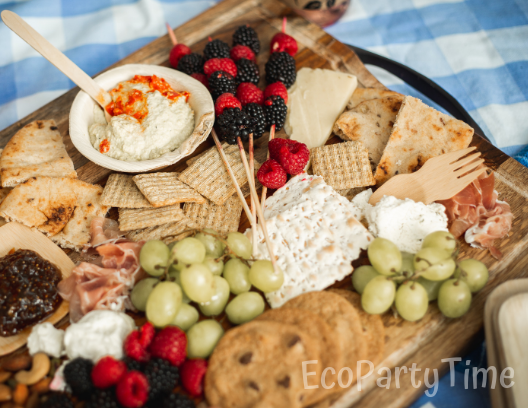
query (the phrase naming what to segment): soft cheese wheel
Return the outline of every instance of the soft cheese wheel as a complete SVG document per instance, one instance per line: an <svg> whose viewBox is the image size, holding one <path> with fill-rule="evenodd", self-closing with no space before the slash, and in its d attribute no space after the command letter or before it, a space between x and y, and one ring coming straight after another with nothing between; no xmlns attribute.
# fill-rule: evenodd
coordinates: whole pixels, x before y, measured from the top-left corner
<svg viewBox="0 0 528 408"><path fill-rule="evenodd" d="M290 138L306 144L309 149L325 145L332 132L333 125L345 108L357 86L357 79L354 75L328 70L304 68L298 71L295 84L289 89L288 104L288 112L285 125L285 129Z"/></svg>

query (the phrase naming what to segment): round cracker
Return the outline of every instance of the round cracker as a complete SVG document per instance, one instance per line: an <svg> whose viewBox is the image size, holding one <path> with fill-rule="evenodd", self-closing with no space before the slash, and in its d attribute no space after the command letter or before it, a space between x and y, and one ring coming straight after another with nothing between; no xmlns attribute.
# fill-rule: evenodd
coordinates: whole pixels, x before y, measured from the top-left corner
<svg viewBox="0 0 528 408"><path fill-rule="evenodd" d="M296 326L303 331L320 344L322 368L331 367L343 367L343 353L335 332L320 316L306 309L288 308L279 308L277 309L270 309L255 319L256 320L275 321ZM337 391L336 387L328 389L319 386L311 397L306 400L304 404L312 404ZM325 378L327 385L337 381L337 372L333 376L330 372ZM322 372L318 372L316 375L318 386ZM314 371L310 368L310 372Z"/></svg>
<svg viewBox="0 0 528 408"><path fill-rule="evenodd" d="M258 406L300 408L316 389L304 389L302 370L302 361L319 360L319 364L309 365L310 371L315 370L320 373L322 369L319 344L298 327L273 321L252 321L229 331L224 335L216 347L210 359L204 386L206 398L210 404L230 408L240 408ZM307 385L314 385L312 381Z"/></svg>
<svg viewBox="0 0 528 408"><path fill-rule="evenodd" d="M330 291L343 297L355 307L359 314L365 339L367 344L368 356L367 360L371 361L375 365L379 364L382 360L385 344L385 329L381 317L378 315L372 315L364 311L361 305L361 297L358 293L342 289L330 289Z"/></svg>

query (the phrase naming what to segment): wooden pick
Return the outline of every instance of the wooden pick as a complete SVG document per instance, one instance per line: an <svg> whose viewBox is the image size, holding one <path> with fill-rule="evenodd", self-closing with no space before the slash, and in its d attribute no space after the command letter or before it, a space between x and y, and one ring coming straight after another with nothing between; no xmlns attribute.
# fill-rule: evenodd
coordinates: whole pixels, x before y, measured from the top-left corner
<svg viewBox="0 0 528 408"><path fill-rule="evenodd" d="M261 206L263 212L264 210L267 192L267 187L263 186L262 190L261 199ZM270 132L270 136L269 141L273 140L275 136L275 125L274 123L271 127ZM269 160L270 155L269 151L269 147L268 148L268 152L267 157Z"/></svg>
<svg viewBox="0 0 528 408"><path fill-rule="evenodd" d="M178 43L177 39L173 30L167 21L166 25L167 31L170 38L172 42L173 46L177 45Z"/></svg>
<svg viewBox="0 0 528 408"><path fill-rule="evenodd" d="M251 133L249 137L249 165L252 182L255 183L254 180L254 142L253 133ZM255 255L256 251L258 237L258 233L256 229L252 229L252 237L253 251L253 255ZM256 203L251 195L251 202L250 200L251 208L251 212L256 225L257 224L256 211L256 205L259 204L258 200Z"/></svg>

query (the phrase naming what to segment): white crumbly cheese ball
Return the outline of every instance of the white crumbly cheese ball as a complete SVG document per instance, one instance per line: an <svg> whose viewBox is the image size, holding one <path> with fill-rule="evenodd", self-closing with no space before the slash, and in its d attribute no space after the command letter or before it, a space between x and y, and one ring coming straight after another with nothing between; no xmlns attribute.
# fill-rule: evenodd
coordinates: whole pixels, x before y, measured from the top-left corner
<svg viewBox="0 0 528 408"><path fill-rule="evenodd" d="M30 355L34 355L38 353L43 353L51 357L60 358L63 351L63 340L65 332L54 327L52 323L46 322L47 323L38 324L33 327L31 333L28 338L27 344Z"/></svg>
<svg viewBox="0 0 528 408"><path fill-rule="evenodd" d="M362 212L369 225L369 230L374 236L385 238L393 242L402 251L416 253L420 250L424 238L429 234L436 231L448 231L447 225L448 221L444 206L437 203L427 205L408 199L402 200L392 196L385 196L374 206L367 203L373 192L369 189L356 196L352 201Z"/></svg>
<svg viewBox="0 0 528 408"><path fill-rule="evenodd" d="M290 299L306 292L324 289L352 272L351 262L359 257L361 249L366 249L373 237L357 219L360 213L356 207L324 182L322 177L302 174L293 178L283 187L267 200L264 213L268 232L277 260L278 265L284 273L284 283L280 290L266 294L267 300L273 308L280 306ZM262 236L258 245L257 257L269 259L269 254Z"/></svg>

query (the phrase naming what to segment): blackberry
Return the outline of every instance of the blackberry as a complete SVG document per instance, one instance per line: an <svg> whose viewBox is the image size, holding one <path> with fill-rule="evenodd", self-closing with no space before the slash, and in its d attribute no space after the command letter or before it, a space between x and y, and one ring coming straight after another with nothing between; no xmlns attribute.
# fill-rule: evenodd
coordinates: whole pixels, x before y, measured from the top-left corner
<svg viewBox="0 0 528 408"><path fill-rule="evenodd" d="M233 146L237 144L237 138L240 137L243 141L247 141L249 138L249 134L254 132L256 120L243 111L238 108L225 108L222 114L218 116L216 120L217 128L220 138Z"/></svg>
<svg viewBox="0 0 528 408"><path fill-rule="evenodd" d="M118 401L116 396L114 387L106 389L97 389L92 395L90 400L86 403L85 408L122 408Z"/></svg>
<svg viewBox="0 0 528 408"><path fill-rule="evenodd" d="M205 62L203 57L199 54L195 53L190 53L192 54L185 55L180 59L177 66L177 70L186 73L187 75L191 75L194 73L203 73L203 67Z"/></svg>
<svg viewBox="0 0 528 408"><path fill-rule="evenodd" d="M217 58L230 58L230 48L228 44L218 39L213 40L207 43L204 49L204 56L206 61L210 59Z"/></svg>
<svg viewBox="0 0 528 408"><path fill-rule="evenodd" d="M243 110L250 116L256 120L253 136L255 140L256 139L260 138L266 130L267 126L267 122L263 108L259 104L255 103L249 103L244 106Z"/></svg>
<svg viewBox="0 0 528 408"><path fill-rule="evenodd" d="M209 78L209 88L214 100L224 93L230 93L235 94L237 85L235 80L233 76L227 72L221 71L215 71Z"/></svg>
<svg viewBox="0 0 528 408"><path fill-rule="evenodd" d="M190 399L186 396L182 394L170 394L164 399L162 403L158 408L195 408L195 403Z"/></svg>
<svg viewBox="0 0 528 408"><path fill-rule="evenodd" d="M244 45L248 47L257 55L260 51L260 42L257 34L255 30L248 25L244 25L237 28L233 35L233 46L238 45Z"/></svg>
<svg viewBox="0 0 528 408"><path fill-rule="evenodd" d="M266 75L266 81L268 85L278 81L282 82L288 89L295 82L296 76L296 67L294 58L286 52L276 52L271 54L269 60L265 65Z"/></svg>
<svg viewBox="0 0 528 408"><path fill-rule="evenodd" d="M257 65L252 61L244 58L236 61L237 71L237 75L236 79L238 84L245 82L249 82L258 85L260 78L259 70Z"/></svg>
<svg viewBox="0 0 528 408"><path fill-rule="evenodd" d="M283 98L277 95L272 95L265 100L263 108L266 118L267 124L271 127L274 123L277 131L281 130L284 125L286 119L287 111L287 107L285 103Z"/></svg>
<svg viewBox="0 0 528 408"><path fill-rule="evenodd" d="M75 358L64 367L64 376L65 380L72 390L72 394L82 400L87 400L95 389L91 379L91 373L94 365L92 361L82 358Z"/></svg>
<svg viewBox="0 0 528 408"><path fill-rule="evenodd" d="M125 357L123 360L127 367L128 371L143 371L143 364L140 362L133 359L129 357Z"/></svg>
<svg viewBox="0 0 528 408"><path fill-rule="evenodd" d="M179 369L166 360L158 358L153 358L147 363L144 372L150 385L149 398L156 399L163 394L171 392L177 384L179 377Z"/></svg>
<svg viewBox="0 0 528 408"><path fill-rule="evenodd" d="M42 408L74 408L73 402L66 394L60 393L52 393L46 401L39 405Z"/></svg>

